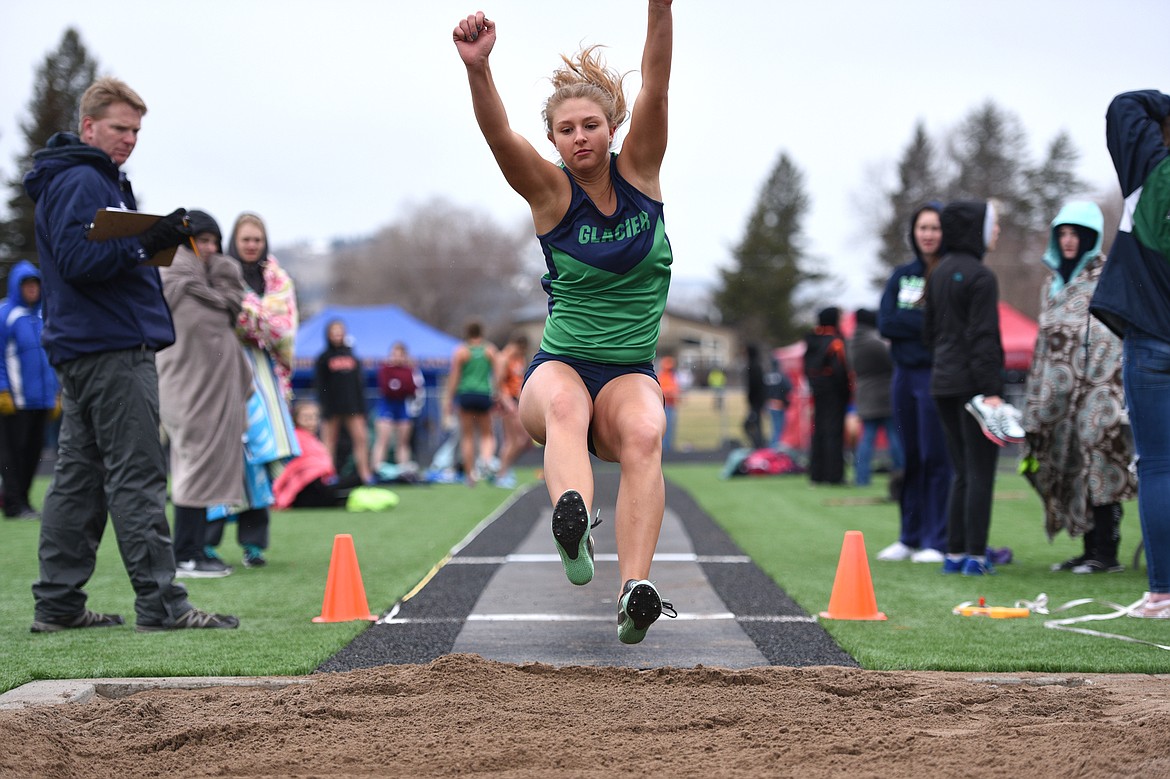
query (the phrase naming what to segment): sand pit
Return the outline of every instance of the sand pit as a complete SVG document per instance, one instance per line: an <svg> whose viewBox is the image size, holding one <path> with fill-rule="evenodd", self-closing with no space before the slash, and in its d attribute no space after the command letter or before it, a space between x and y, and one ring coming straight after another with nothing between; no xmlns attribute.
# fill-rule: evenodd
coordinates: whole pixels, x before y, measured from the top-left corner
<svg viewBox="0 0 1170 779"><path fill-rule="evenodd" d="M153 690L121 698L0 712L0 777L218 776L346 777L379 776L608 777L635 770L648 776L1051 777L1170 776L1170 746L1165 727L1170 710L1167 678L1147 676L874 672L840 667L646 670L504 664L469 655L448 655L428 665L392 666L315 676L279 689L220 687L198 690Z"/></svg>

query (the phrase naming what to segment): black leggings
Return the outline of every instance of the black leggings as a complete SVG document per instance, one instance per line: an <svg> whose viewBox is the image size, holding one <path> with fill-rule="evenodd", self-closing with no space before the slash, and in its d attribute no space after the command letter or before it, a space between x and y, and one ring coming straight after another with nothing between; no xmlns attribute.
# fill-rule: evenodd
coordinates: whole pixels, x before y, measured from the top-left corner
<svg viewBox="0 0 1170 779"><path fill-rule="evenodd" d="M963 406L969 398L951 398L935 398L953 469L953 475L947 502L948 528L947 553L985 556L988 542L995 475L1000 447L986 437L977 421Z"/></svg>

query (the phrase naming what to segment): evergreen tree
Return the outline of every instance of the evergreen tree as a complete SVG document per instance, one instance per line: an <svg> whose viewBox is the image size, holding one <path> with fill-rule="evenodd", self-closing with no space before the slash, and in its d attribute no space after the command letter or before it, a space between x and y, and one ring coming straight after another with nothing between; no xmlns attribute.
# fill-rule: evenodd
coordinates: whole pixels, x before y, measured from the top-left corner
<svg viewBox="0 0 1170 779"><path fill-rule="evenodd" d="M34 204L23 191L22 177L32 166L33 153L44 147L50 136L59 131L77 131L79 120L79 105L82 94L95 79L97 64L90 57L76 30L69 28L64 33L56 50L48 54L36 73L33 95L28 107L29 118L19 124L25 143L25 151L16 158L16 173L7 183L11 193L7 203L7 217L0 222L0 262L5 277L10 266L20 259L36 260L34 221Z"/></svg>
<svg viewBox="0 0 1170 779"><path fill-rule="evenodd" d="M1086 183L1076 175L1075 168L1080 156L1067 133L1062 132L1050 143L1044 162L1029 175L1029 191L1032 202L1032 211L1035 215L1033 230L1047 232L1051 221L1064 203L1085 193L1087 189Z"/></svg>
<svg viewBox="0 0 1170 779"><path fill-rule="evenodd" d="M809 206L809 199L805 191L803 174L786 154L782 152L761 192L747 225L743 239L733 251L734 268L720 270L720 285L714 296L714 302L725 323L735 327L744 340L779 344L788 343L799 337L803 331L799 318L797 292L802 285L824 279L826 275L806 269L808 259L803 244L802 223Z"/></svg>

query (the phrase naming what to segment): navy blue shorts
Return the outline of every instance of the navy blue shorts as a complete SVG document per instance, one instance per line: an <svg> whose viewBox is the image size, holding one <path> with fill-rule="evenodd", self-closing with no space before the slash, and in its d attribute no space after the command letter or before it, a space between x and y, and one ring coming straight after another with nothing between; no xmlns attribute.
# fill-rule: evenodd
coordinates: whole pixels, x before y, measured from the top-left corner
<svg viewBox="0 0 1170 779"><path fill-rule="evenodd" d="M486 413L490 411L493 405L492 395L480 393L458 393L455 398L455 405L464 411L475 413Z"/></svg>
<svg viewBox="0 0 1170 779"><path fill-rule="evenodd" d="M580 377L594 401L602 388L611 380L627 374L639 374L646 375L657 381L652 362L626 365L599 363L574 357L555 355L539 350L534 356L524 376L525 383L536 368L543 363L553 361L564 363L573 369ZM591 429L588 438L588 449L592 454L597 455Z"/></svg>
<svg viewBox="0 0 1170 779"><path fill-rule="evenodd" d="M599 363L579 358L551 354L541 350L535 354L524 376L525 383L536 368L545 362L554 361L563 363L574 369L585 385L591 396L595 400L600 391L609 381L627 374L642 374L657 380L652 362L626 365Z"/></svg>

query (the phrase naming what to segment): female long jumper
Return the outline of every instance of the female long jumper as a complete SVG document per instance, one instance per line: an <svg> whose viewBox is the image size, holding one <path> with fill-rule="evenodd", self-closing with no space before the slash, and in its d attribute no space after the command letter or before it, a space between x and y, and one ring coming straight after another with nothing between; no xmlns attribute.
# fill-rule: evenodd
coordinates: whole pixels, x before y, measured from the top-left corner
<svg viewBox="0 0 1170 779"><path fill-rule="evenodd" d="M665 419L662 393L652 367L673 259L664 228L660 170L667 143L667 96L672 54L672 1L649 0L647 33L641 64L642 86L629 117L629 130L619 154L611 152L615 132L627 117L621 77L603 65L594 46L565 61L552 77L554 91L543 108L547 134L562 161L559 166L543 158L525 138L513 131L490 71L489 56L497 39L497 24L479 12L460 21L452 35L467 72L477 122L506 180L528 203L549 271L541 281L549 297L549 313L540 348L528 370L520 400L520 418L530 435L545 446L545 481L554 504L552 533L569 580L584 585L593 577L590 509L595 492L589 453L621 466L615 521L621 584L618 620L620 641L637 644L664 610L673 617L673 606L662 600L648 578L666 504L661 459Z"/></svg>

